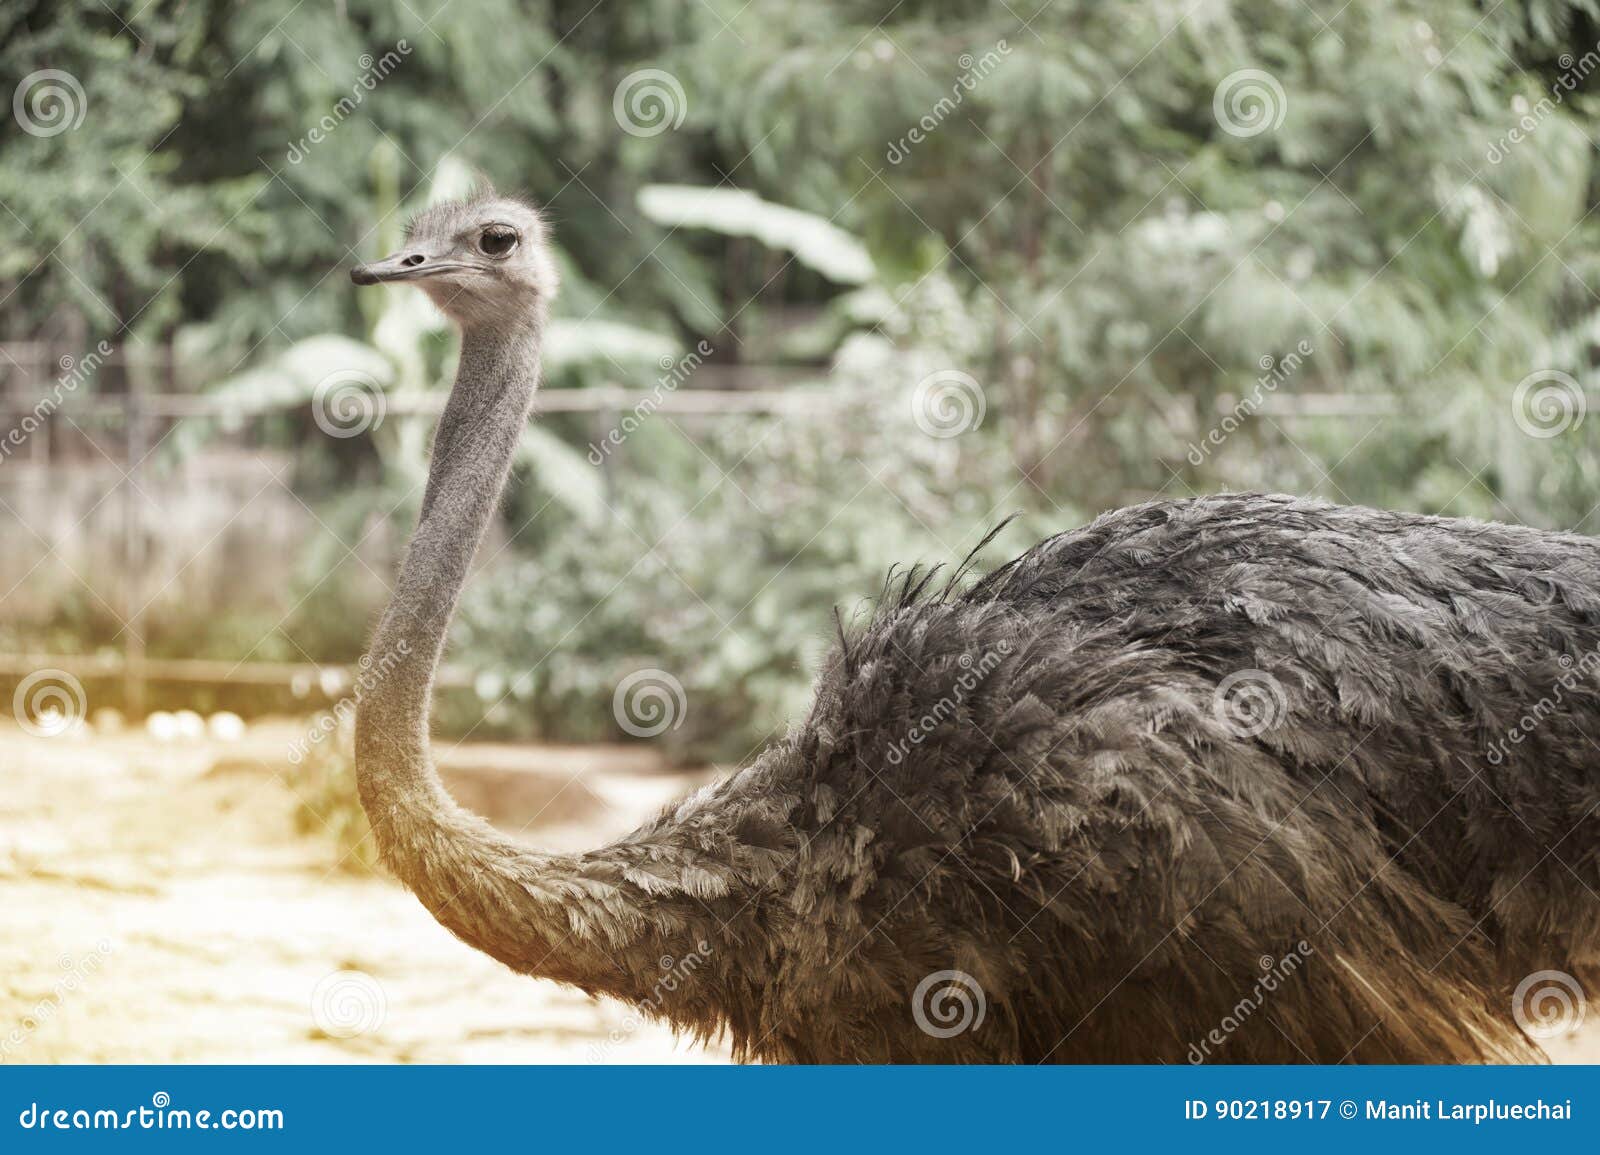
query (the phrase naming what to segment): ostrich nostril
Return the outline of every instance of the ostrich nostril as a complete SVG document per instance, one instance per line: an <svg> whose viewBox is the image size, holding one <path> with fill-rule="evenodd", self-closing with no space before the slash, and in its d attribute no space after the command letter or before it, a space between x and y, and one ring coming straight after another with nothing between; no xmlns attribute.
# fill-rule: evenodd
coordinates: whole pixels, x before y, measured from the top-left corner
<svg viewBox="0 0 1600 1155"><path fill-rule="evenodd" d="M421 264L425 261L425 257L420 254L412 254L402 259L399 263L404 267L415 267Z"/></svg>

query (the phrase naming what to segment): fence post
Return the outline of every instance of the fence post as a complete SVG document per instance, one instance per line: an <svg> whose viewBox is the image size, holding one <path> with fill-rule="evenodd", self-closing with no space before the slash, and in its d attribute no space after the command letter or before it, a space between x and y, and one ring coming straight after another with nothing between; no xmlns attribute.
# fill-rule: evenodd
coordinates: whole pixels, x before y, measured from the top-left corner
<svg viewBox="0 0 1600 1155"><path fill-rule="evenodd" d="M123 686L124 708L129 720L142 720L146 710L145 642L143 632L143 573L146 559L141 512L137 502L148 441L145 407L146 380L130 355L130 346L124 346L123 352L126 389L125 424L127 467L122 505L124 575L123 586L126 596Z"/></svg>

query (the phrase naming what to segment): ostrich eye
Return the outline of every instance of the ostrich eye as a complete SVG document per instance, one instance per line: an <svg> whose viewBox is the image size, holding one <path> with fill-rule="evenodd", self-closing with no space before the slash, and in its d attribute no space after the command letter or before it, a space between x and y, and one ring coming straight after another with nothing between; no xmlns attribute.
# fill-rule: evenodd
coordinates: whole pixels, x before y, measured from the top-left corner
<svg viewBox="0 0 1600 1155"><path fill-rule="evenodd" d="M492 257L503 257L508 255L518 244L518 235L514 230L501 226L486 228L480 236L479 243L480 251Z"/></svg>

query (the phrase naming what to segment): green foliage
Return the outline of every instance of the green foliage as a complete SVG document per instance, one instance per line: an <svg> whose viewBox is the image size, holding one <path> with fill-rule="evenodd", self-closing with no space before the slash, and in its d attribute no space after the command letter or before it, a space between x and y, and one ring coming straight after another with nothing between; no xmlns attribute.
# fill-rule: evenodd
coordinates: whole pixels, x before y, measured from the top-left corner
<svg viewBox="0 0 1600 1155"><path fill-rule="evenodd" d="M670 361L708 341L717 370L788 368L828 397L823 411L707 422L654 411L599 468L583 458L606 424L553 416L528 436L498 549L470 595L452 658L480 669L479 693L444 703L460 731L611 736L611 689L632 667L659 665L685 682L691 709L674 742L731 757L794 711L829 631L828 609L877 590L891 561L953 561L996 520L1023 511L995 556L1100 509L1150 497L1249 487L1591 530L1600 473L1595 420L1532 438L1512 418L1518 382L1554 370L1593 390L1600 337L1600 231L1589 129L1600 102L1600 6L1593 0L1484 5L1468 0L1354 0L1336 11L1291 0L1230 0L1201 6L1032 0L969 4L666 0L443 4L432 14L379 0L153 3L12 4L0 18L0 63L9 84L46 67L79 77L88 105L80 127L47 137L0 125L0 282L8 335L176 336L226 388L307 390L312 362L343 339L392 398L439 388L452 342L416 293L351 294L339 269L395 247L405 211L484 175L547 206L564 285L550 333L547 388L613 384L648 391ZM389 509L399 537L425 457L428 421L398 417L336 448L307 438L297 487L331 525ZM972 375L987 406L982 426L955 439L931 438L908 417L916 383L950 369ZM646 70L667 73L682 92L660 131L627 131L617 114L619 92ZM340 602L312 602L342 651L363 616ZM1217 110L1268 119L1264 131L1227 132ZM192 450L201 434L183 431L163 451ZM1240 79L1268 75L1231 106Z"/></svg>

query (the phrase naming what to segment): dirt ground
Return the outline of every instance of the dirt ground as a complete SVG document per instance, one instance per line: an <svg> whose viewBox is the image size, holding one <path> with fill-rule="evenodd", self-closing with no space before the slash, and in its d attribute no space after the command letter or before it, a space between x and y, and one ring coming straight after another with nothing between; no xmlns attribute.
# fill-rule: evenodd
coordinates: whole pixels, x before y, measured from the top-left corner
<svg viewBox="0 0 1600 1155"><path fill-rule="evenodd" d="M333 839L295 832L295 797L276 767L303 726L254 726L238 742L156 742L144 734L32 736L8 727L0 735L0 1062L520 1062L585 1063L726 1062L725 1052L678 1043L665 1028L635 1022L622 1005L514 974L452 938L396 883L339 869ZM557 818L528 828L544 846L576 847L622 831L698 779L661 771L636 749L523 749L475 747L452 756L466 787L516 817L519 808ZM531 787L506 788L522 774Z"/></svg>
<svg viewBox="0 0 1600 1155"><path fill-rule="evenodd" d="M281 770L303 724L252 725L240 740L156 741L143 733L30 736L13 727L0 728L0 1062L460 1062L585 1063L726 1062L726 1051L680 1043L664 1028L635 1021L624 1006L514 974L453 939L398 884L338 868L339 852L331 836L296 832L297 800ZM642 748L468 747L444 755L447 782L462 801L545 847L575 849L625 831L663 803L707 778L666 771ZM1599 1012L1581 1033L1544 1042L1555 1062L1600 1062Z"/></svg>

